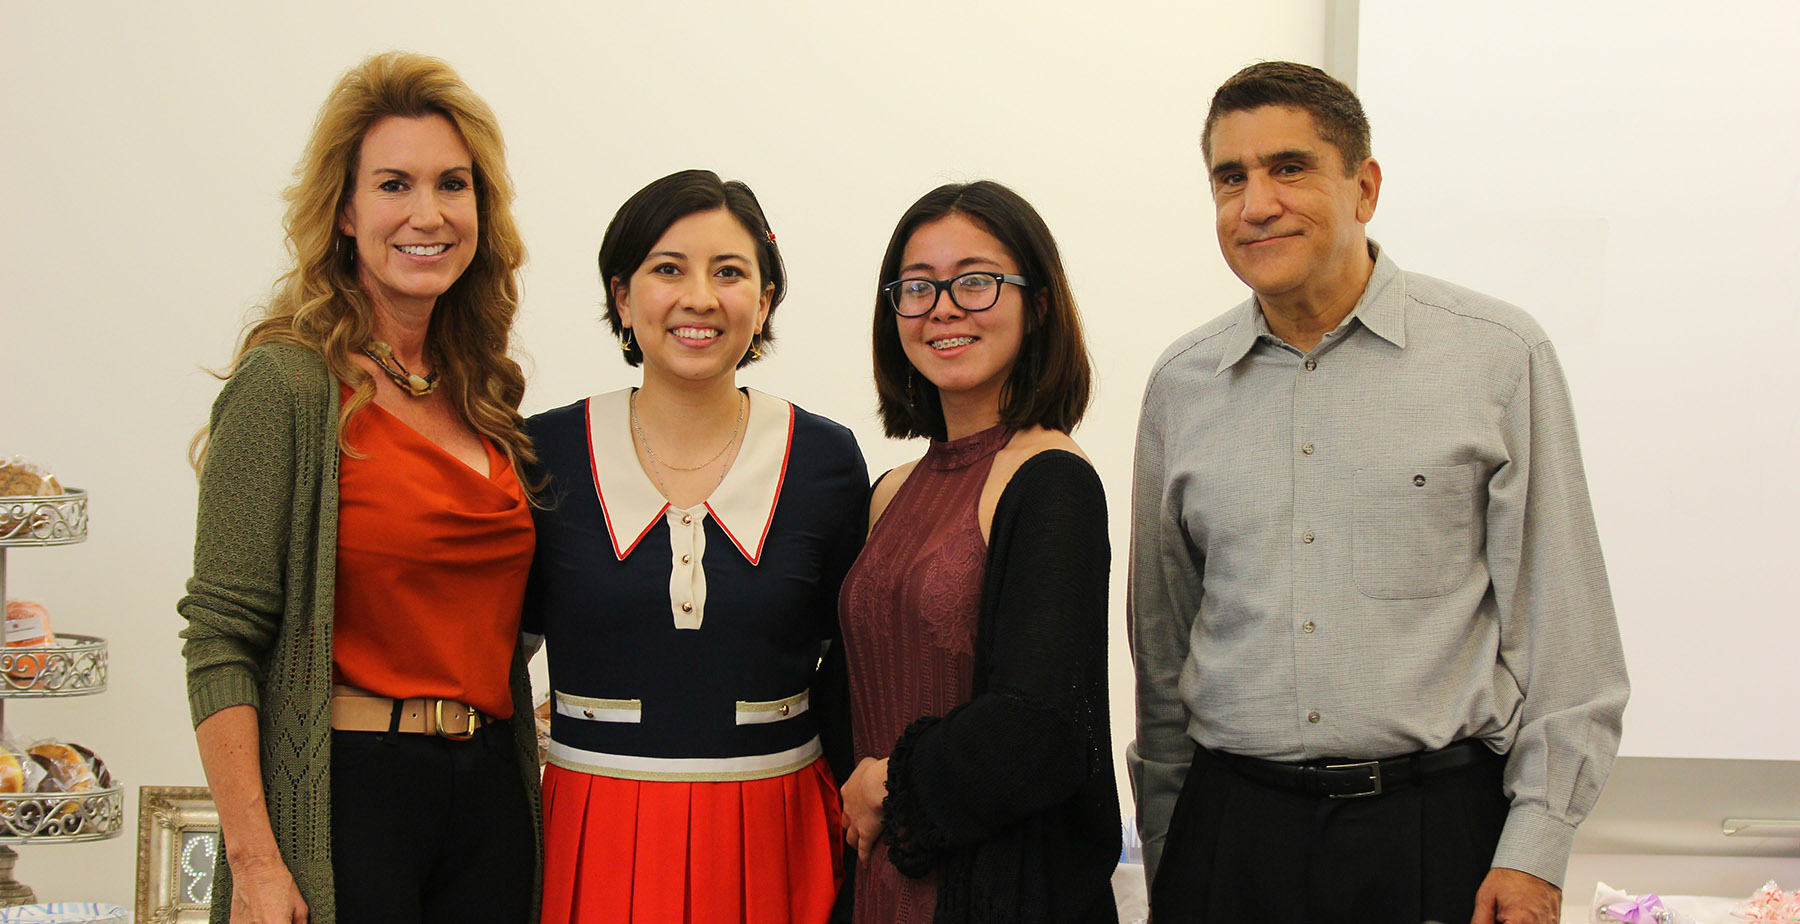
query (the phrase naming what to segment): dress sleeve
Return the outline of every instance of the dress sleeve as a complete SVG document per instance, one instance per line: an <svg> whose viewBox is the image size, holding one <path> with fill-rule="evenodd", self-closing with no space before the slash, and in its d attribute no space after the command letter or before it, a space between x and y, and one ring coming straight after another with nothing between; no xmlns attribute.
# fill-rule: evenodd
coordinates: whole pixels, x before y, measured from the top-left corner
<svg viewBox="0 0 1800 924"><path fill-rule="evenodd" d="M860 553L866 532L868 481L866 465L852 437L846 454L853 460L846 463L846 489L838 492L840 503L832 507L836 527L824 555L819 585L814 589L812 607L822 646L822 658L811 685L810 696L818 715L821 743L836 780L846 781L854 766L848 668L843 649L843 637L838 616L838 597L846 575Z"/></svg>
<svg viewBox="0 0 1800 924"><path fill-rule="evenodd" d="M551 475L547 455L545 426L538 416L525 420L524 431L538 451L538 459L526 472L527 484L538 486L532 495L533 503L531 509L534 525L540 536L544 533L546 521L553 516L562 498L563 486ZM544 640L546 622L543 610L543 580L541 572L544 556L533 554L522 601L520 630L522 646L527 649L527 660L534 656Z"/></svg>
<svg viewBox="0 0 1800 924"><path fill-rule="evenodd" d="M265 656L274 643L284 611L288 544L298 441L299 401L293 374L272 351L252 351L244 356L215 402L199 485L194 570L178 609L188 624L181 633L192 719L196 725L219 710L236 705L260 706Z"/></svg>
<svg viewBox="0 0 1800 924"><path fill-rule="evenodd" d="M1189 657L1191 629L1202 599L1203 562L1188 539L1176 500L1171 498L1159 391L1154 376L1146 395L1138 433L1133 481L1132 523L1127 604L1127 623L1136 683L1136 737L1125 753L1135 800L1137 821L1143 848L1147 881L1153 882L1175 804L1193 756L1195 743L1187 734L1188 713L1180 692L1180 677Z"/></svg>
<svg viewBox="0 0 1800 924"><path fill-rule="evenodd" d="M979 693L943 716L917 719L901 736L889 759L884 833L891 861L906 875L921 876L937 866L940 852L983 839L1074 796L1100 762L1112 757L1094 746L1098 723L1107 723L1105 663L1109 550L1103 489L1091 465L1073 454L1053 450L1031 458L1014 475L999 501L990 538L991 555L984 590L982 631L989 635L978 643Z"/></svg>
<svg viewBox="0 0 1800 924"><path fill-rule="evenodd" d="M1577 826L1591 810L1610 771L1619 743L1628 683L1617 623L1584 475L1567 385L1550 343L1542 342L1535 347L1502 424L1509 460L1490 479L1487 519L1488 565L1501 621L1501 662L1523 691L1521 725L1507 759L1504 784L1512 805L1492 864L1561 884Z"/></svg>
<svg viewBox="0 0 1800 924"><path fill-rule="evenodd" d="M535 555L529 568L525 590L522 597L519 644L527 661L536 656L543 644L546 632L546 621L544 613L540 556ZM539 517L539 510L533 509L534 521Z"/></svg>

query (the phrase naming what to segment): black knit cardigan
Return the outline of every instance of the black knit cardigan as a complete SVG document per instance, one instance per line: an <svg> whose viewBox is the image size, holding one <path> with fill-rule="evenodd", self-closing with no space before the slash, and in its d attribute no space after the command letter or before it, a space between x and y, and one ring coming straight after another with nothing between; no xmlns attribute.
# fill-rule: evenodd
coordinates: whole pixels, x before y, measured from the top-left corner
<svg viewBox="0 0 1800 924"><path fill-rule="evenodd" d="M1093 468L1078 455L1056 449L1033 456L1018 469L1000 497L994 516L975 638L972 698L940 717L922 717L906 728L890 756L884 830L891 861L907 876L937 873L936 923L1117 922L1110 878L1120 855L1121 824L1110 742L1107 679L1107 592L1110 553L1103 488Z"/></svg>

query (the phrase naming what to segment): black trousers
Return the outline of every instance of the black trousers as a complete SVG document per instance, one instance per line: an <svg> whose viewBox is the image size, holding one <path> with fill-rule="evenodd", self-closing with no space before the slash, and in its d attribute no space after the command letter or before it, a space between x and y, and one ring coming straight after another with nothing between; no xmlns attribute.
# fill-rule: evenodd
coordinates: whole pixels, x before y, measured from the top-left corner
<svg viewBox="0 0 1800 924"><path fill-rule="evenodd" d="M509 723L499 721L480 730L472 740L457 741L420 733L332 732L332 841L337 917L340 924L489 924L529 924L536 847L528 800Z"/></svg>
<svg viewBox="0 0 1800 924"><path fill-rule="evenodd" d="M1198 749L1174 809L1157 876L1149 894L1153 924L1255 922L1259 924L1418 924L1425 921L1464 924L1472 918L1476 892L1488 871L1509 807L1502 791L1503 758L1494 755L1467 767L1432 775L1373 797L1336 800L1274 788L1249 780L1230 768L1229 758Z"/></svg>

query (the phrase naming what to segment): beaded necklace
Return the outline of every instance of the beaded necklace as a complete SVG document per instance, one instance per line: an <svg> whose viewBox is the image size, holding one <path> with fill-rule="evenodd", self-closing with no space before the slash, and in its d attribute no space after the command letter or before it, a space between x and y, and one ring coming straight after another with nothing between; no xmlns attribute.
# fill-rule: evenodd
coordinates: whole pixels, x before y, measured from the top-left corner
<svg viewBox="0 0 1800 924"><path fill-rule="evenodd" d="M377 365L391 380L413 397L424 397L434 392L439 383L439 370L434 370L427 376L420 376L407 370L394 355L392 347L383 341L371 340L360 348L361 352Z"/></svg>

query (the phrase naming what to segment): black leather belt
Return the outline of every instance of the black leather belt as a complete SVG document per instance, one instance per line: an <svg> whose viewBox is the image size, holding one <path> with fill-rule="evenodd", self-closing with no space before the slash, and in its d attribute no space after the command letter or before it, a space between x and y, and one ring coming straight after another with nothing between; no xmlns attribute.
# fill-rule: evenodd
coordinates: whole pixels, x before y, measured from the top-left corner
<svg viewBox="0 0 1800 924"><path fill-rule="evenodd" d="M1494 759L1496 755L1480 742L1469 738L1434 751L1424 751L1387 759L1364 761L1325 761L1295 764L1270 761L1215 751L1211 752L1245 778L1264 785L1326 798L1343 799L1373 796L1432 775L1472 766L1485 759Z"/></svg>

